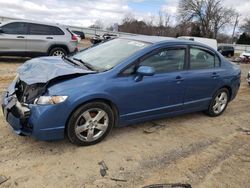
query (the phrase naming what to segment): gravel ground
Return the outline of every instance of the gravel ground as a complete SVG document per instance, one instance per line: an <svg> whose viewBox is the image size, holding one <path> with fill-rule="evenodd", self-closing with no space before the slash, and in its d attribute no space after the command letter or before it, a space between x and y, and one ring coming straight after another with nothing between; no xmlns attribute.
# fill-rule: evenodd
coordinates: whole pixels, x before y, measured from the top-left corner
<svg viewBox="0 0 250 188"><path fill-rule="evenodd" d="M77 147L64 140L56 142L41 142L28 137L21 137L13 134L0 112L0 174L10 179L0 185L1 188L14 187L87 187L140 187L151 184L160 183L187 183L195 187L215 188L219 187L246 188L250 187L250 133L245 131L250 129L250 87L246 82L246 73L250 69L250 65L241 65L242 73L242 82L238 96L228 107L222 116L215 118L210 118L201 113L196 113L139 124L121 128L115 128L109 136L101 143L90 147ZM17 68L25 60L21 59L12 59L0 58L0 93L4 90L14 76ZM109 168L105 177L100 176L100 167L97 163L103 160Z"/></svg>

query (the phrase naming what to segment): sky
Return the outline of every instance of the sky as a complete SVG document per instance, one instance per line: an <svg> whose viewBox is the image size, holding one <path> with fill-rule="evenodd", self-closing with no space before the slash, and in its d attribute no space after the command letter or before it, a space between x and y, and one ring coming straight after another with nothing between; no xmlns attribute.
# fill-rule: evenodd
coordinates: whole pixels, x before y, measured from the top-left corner
<svg viewBox="0 0 250 188"><path fill-rule="evenodd" d="M121 22L125 15L132 15L139 20L147 21L153 17L157 19L159 10L168 13L174 19L178 12L177 8L179 0L0 0L0 16L19 18L47 22L51 22L75 26L87 27L95 23L97 20L101 20L106 27L115 23L121 23ZM229 8L231 7L236 9L240 14L242 20L249 15L250 4L250 0L222 0L223 5ZM172 24L174 24L173 20Z"/></svg>

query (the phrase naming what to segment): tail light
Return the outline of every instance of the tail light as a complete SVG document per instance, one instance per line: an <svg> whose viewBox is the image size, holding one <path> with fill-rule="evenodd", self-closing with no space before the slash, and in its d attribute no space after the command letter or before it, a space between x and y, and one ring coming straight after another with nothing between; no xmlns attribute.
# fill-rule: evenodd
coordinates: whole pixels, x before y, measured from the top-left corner
<svg viewBox="0 0 250 188"><path fill-rule="evenodd" d="M76 35L72 35L72 39L71 37L72 41L77 41L78 40Z"/></svg>

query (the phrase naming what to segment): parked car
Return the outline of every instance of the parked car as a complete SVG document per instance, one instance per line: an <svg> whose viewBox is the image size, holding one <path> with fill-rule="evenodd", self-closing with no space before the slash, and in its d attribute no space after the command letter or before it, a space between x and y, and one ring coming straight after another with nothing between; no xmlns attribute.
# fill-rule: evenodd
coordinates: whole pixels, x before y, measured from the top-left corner
<svg viewBox="0 0 250 188"><path fill-rule="evenodd" d="M104 34L101 36L96 34L95 36L90 39L90 42L93 44L98 44L102 42L106 42L106 41L119 37L117 35L105 33L106 34Z"/></svg>
<svg viewBox="0 0 250 188"><path fill-rule="evenodd" d="M73 30L72 32L77 35L82 39L85 39L85 35L84 32L80 31Z"/></svg>
<svg viewBox="0 0 250 188"><path fill-rule="evenodd" d="M69 29L59 25L27 21L9 21L0 25L0 56L39 56L48 55L52 56L65 55L77 51L77 38Z"/></svg>
<svg viewBox="0 0 250 188"><path fill-rule="evenodd" d="M231 63L215 50L207 46L190 41L157 37L136 36L114 39L85 50L69 57L43 57L29 60L18 69L18 74L4 95L2 106L5 118L17 134L30 135L40 140L50 140L63 139L65 135L73 143L79 145L90 145L101 141L106 137L114 126L122 126L191 112L204 111L210 116L218 116L222 114L230 101L234 100L240 85L240 78L241 72L238 66Z"/></svg>
<svg viewBox="0 0 250 188"><path fill-rule="evenodd" d="M235 51L233 46L220 46L219 45L218 50L223 56L229 57L229 58L234 56Z"/></svg>
<svg viewBox="0 0 250 188"><path fill-rule="evenodd" d="M242 58L250 58L250 50L248 50L246 51L241 53L240 56Z"/></svg>
<svg viewBox="0 0 250 188"><path fill-rule="evenodd" d="M177 37L181 39L188 40L198 42L209 46L214 49L217 50L217 40L215 39L201 37L185 36L180 36L182 37Z"/></svg>

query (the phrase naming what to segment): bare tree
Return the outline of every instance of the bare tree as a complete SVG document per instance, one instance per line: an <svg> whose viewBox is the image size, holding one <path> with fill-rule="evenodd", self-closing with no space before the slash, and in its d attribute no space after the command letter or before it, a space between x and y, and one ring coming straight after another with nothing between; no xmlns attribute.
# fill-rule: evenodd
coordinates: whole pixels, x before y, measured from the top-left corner
<svg viewBox="0 0 250 188"><path fill-rule="evenodd" d="M183 22L194 22L198 23L201 31L202 36L207 37L212 37L216 38L220 30L227 25L232 23L232 22L236 16L236 12L232 9L224 8L221 3L221 0L180 0L179 3L179 7L180 17Z"/></svg>
<svg viewBox="0 0 250 188"><path fill-rule="evenodd" d="M122 23L130 23L136 20L134 16L131 12L127 12L124 17L122 21Z"/></svg>
<svg viewBox="0 0 250 188"><path fill-rule="evenodd" d="M218 32L225 26L232 23L238 16L238 14L234 11L236 10L231 9L227 9L217 6L219 7L215 8L215 12L212 18L212 22L214 23L214 29L213 27L214 34L214 38L217 38Z"/></svg>
<svg viewBox="0 0 250 188"><path fill-rule="evenodd" d="M164 26L166 27L170 27L171 22L170 24L171 21L171 17L170 14L166 13L165 14L165 21L163 22L165 22Z"/></svg>
<svg viewBox="0 0 250 188"><path fill-rule="evenodd" d="M164 23L163 18L163 12L160 10L160 11L158 12L159 20L158 26L160 26L158 27L163 26L163 21Z"/></svg>
<svg viewBox="0 0 250 188"><path fill-rule="evenodd" d="M104 25L102 21L103 20L97 19L99 20L96 20L94 24L90 26L90 28L101 29L105 28L104 27Z"/></svg>
<svg viewBox="0 0 250 188"><path fill-rule="evenodd" d="M243 30L243 32L248 33L250 33L250 16L249 18L245 18L244 23L241 27L241 30Z"/></svg>

